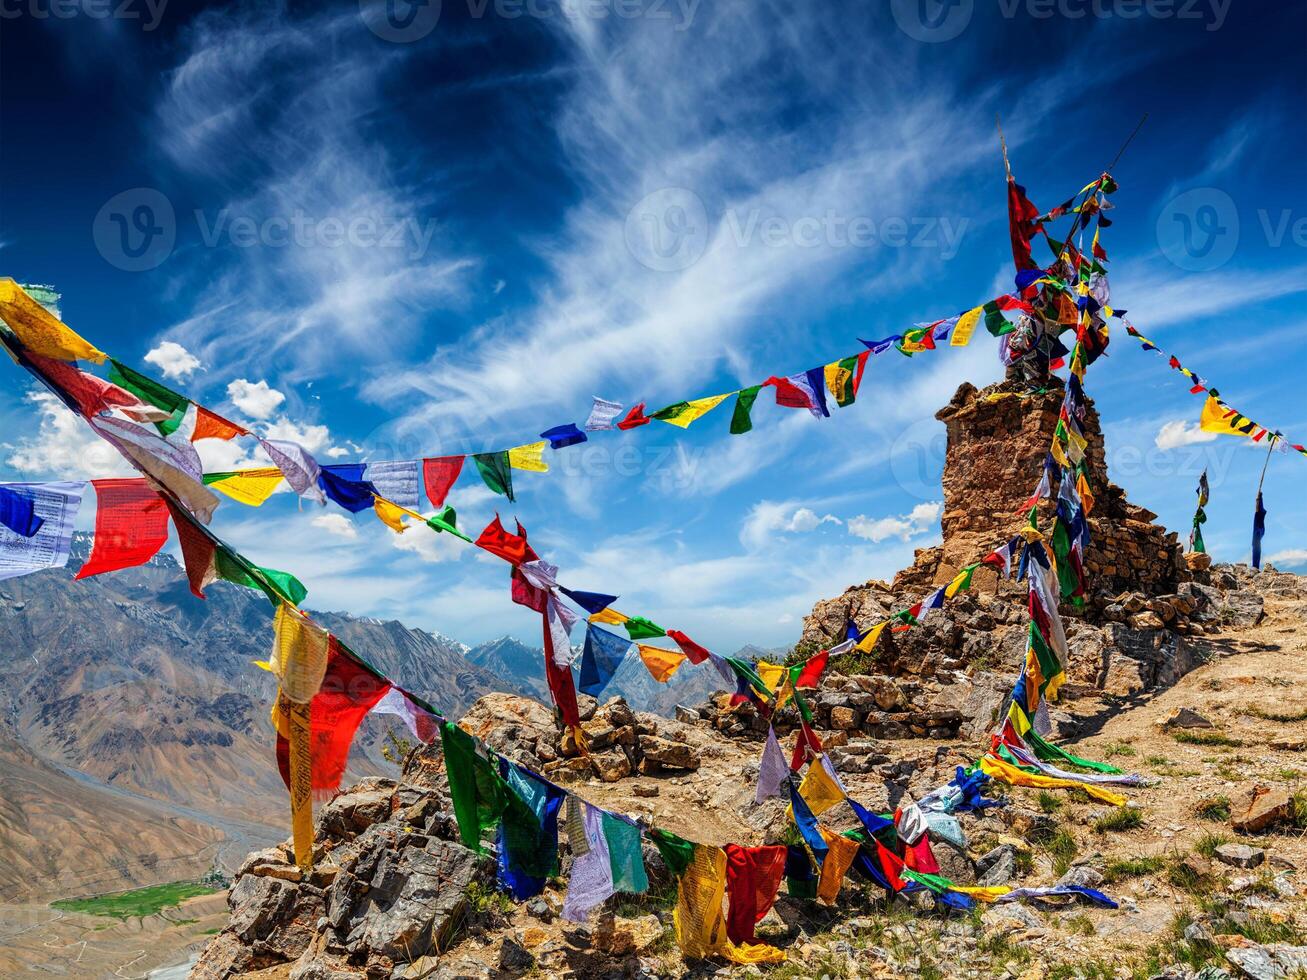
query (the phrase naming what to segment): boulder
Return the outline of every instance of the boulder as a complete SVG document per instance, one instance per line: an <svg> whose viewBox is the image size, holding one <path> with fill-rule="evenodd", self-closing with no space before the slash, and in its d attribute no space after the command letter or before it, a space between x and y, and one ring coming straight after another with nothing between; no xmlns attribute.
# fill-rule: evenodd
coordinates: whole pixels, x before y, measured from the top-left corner
<svg viewBox="0 0 1307 980"><path fill-rule="evenodd" d="M629 759L625 753L619 750L613 750L605 752L592 752L590 756L591 765L599 779L604 782L615 782L630 775L633 770Z"/></svg>
<svg viewBox="0 0 1307 980"><path fill-rule="evenodd" d="M1225 864L1242 868L1253 868L1262 864L1265 858L1265 851L1247 845L1235 843L1227 843L1216 847L1214 854L1215 858Z"/></svg>
<svg viewBox="0 0 1307 980"><path fill-rule="evenodd" d="M1231 798L1231 825L1237 831L1255 833L1290 819L1292 814L1292 799L1284 787L1273 787L1257 784L1243 789Z"/></svg>
<svg viewBox="0 0 1307 980"><path fill-rule="evenodd" d="M1196 729L1200 728L1209 729L1213 727L1211 722L1192 708L1182 707L1175 710L1166 718L1159 723L1164 729Z"/></svg>
<svg viewBox="0 0 1307 980"><path fill-rule="evenodd" d="M656 735L640 735L637 740L637 751L641 759L642 766L647 762L656 763L658 767L690 770L697 770L700 765L700 758L696 749L684 742L674 742Z"/></svg>

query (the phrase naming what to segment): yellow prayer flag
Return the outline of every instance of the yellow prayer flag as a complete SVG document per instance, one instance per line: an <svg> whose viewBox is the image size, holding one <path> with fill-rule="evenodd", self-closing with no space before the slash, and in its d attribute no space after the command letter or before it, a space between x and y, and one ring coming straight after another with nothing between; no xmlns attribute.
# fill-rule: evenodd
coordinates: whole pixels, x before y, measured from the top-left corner
<svg viewBox="0 0 1307 980"><path fill-rule="evenodd" d="M270 664L287 698L296 703L307 704L319 690L326 672L328 657L329 635L327 631L309 621L299 610L284 601L278 607L274 624L274 643Z"/></svg>
<svg viewBox="0 0 1307 980"><path fill-rule="evenodd" d="M968 345L975 328L979 321L983 310L983 306L978 306L967 311L960 316L951 336L950 345L960 347Z"/></svg>
<svg viewBox="0 0 1307 980"><path fill-rule="evenodd" d="M983 902L994 902L1000 897L1008 893L1012 890L1010 886L966 886L952 885L948 891L964 894Z"/></svg>
<svg viewBox="0 0 1307 980"><path fill-rule="evenodd" d="M723 910L727 877L725 852L719 847L695 844L691 861L678 881L677 904L673 917L676 940L686 961L720 956L734 963L777 963L786 961L785 951L763 944L735 944L728 939Z"/></svg>
<svg viewBox="0 0 1307 980"><path fill-rule="evenodd" d="M389 527L399 533L404 532L407 528L402 518L411 514L411 512L379 496L374 496L374 509L379 519Z"/></svg>
<svg viewBox="0 0 1307 980"><path fill-rule="evenodd" d="M673 425L686 429L690 424L709 412L727 398L730 394L721 394L688 401L685 406L673 417L666 418L661 420Z"/></svg>
<svg viewBox="0 0 1307 980"><path fill-rule="evenodd" d="M825 904L830 905L836 901L845 876L859 852L861 846L859 842L836 833L823 826L819 826L818 830L828 847L828 852L821 866L816 898Z"/></svg>
<svg viewBox="0 0 1307 980"><path fill-rule="evenodd" d="M841 398L849 378L854 373L842 366L840 360L824 366L824 378L827 389L837 401Z"/></svg>
<svg viewBox="0 0 1307 980"><path fill-rule="evenodd" d="M508 450L509 464L512 468L535 472L548 472L548 465L543 458L543 453L548 444L545 440L517 447Z"/></svg>
<svg viewBox="0 0 1307 980"><path fill-rule="evenodd" d="M1250 421L1223 405L1214 397L1209 395L1205 401L1200 420L1200 429L1204 431L1248 437L1252 434L1243 432L1234 427L1237 423Z"/></svg>
<svg viewBox="0 0 1307 980"><path fill-rule="evenodd" d="M1027 772L991 755L984 755L979 762L980 769L993 778L1010 785L1040 788L1080 788L1096 799L1114 806L1124 805L1127 801L1126 797L1108 790L1097 784Z"/></svg>
<svg viewBox="0 0 1307 980"><path fill-rule="evenodd" d="M283 480L283 474L276 467L237 471L222 479L209 484L212 489L222 493L243 504L257 508L270 497Z"/></svg>
<svg viewBox="0 0 1307 980"><path fill-rule="evenodd" d="M680 667L688 658L682 653L644 644L637 644L640 656L653 678L660 683L667 683Z"/></svg>
<svg viewBox="0 0 1307 980"><path fill-rule="evenodd" d="M2 278L0 282L0 316L27 350L39 355L63 361L88 360L98 364L105 362L106 355L75 333L30 296L11 278Z"/></svg>
<svg viewBox="0 0 1307 980"><path fill-rule="evenodd" d="M775 696L787 672L786 668L782 665L774 664L760 660L756 662L755 671L771 693Z"/></svg>
<svg viewBox="0 0 1307 980"><path fill-rule="evenodd" d="M818 757L810 764L799 787L800 794L815 815L819 815L834 807L845 799L845 795ZM792 807L787 807L787 812L792 820Z"/></svg>
<svg viewBox="0 0 1307 980"><path fill-rule="evenodd" d="M1077 491L1081 499L1084 514L1087 516L1092 512L1095 502L1095 498L1083 473L1077 474Z"/></svg>
<svg viewBox="0 0 1307 980"><path fill-rule="evenodd" d="M964 570L957 575L945 588L945 598L952 599L957 593L969 581L972 571Z"/></svg>
<svg viewBox="0 0 1307 980"><path fill-rule="evenodd" d="M614 625L624 625L630 617L611 607L609 607L591 615L588 620L590 623Z"/></svg>
<svg viewBox="0 0 1307 980"><path fill-rule="evenodd" d="M863 652L871 652L874 648L882 632L888 623L882 622L873 627L863 639L857 643L855 648Z"/></svg>
<svg viewBox="0 0 1307 980"><path fill-rule="evenodd" d="M1069 469L1071 465L1062 446L1061 441L1055 434L1051 442L1050 449L1050 453L1056 462L1065 469Z"/></svg>

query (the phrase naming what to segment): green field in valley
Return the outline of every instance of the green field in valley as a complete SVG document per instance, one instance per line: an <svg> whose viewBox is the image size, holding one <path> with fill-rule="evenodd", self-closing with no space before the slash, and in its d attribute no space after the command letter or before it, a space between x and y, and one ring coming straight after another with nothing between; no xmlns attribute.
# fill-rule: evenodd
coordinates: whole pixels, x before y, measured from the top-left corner
<svg viewBox="0 0 1307 980"><path fill-rule="evenodd" d="M176 882L86 898L59 900L51 903L51 907L64 911L126 919L153 915L165 909L175 907L188 898L212 893L218 889L192 882Z"/></svg>

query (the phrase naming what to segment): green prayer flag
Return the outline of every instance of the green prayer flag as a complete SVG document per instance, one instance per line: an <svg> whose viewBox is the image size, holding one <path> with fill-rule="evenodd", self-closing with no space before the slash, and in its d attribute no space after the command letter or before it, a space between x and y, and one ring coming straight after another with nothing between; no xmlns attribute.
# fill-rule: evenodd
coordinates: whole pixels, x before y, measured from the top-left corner
<svg viewBox="0 0 1307 980"><path fill-rule="evenodd" d="M609 852L614 891L631 894L639 894L648 891L649 884L643 861L640 831L638 827L606 811L601 811L601 824Z"/></svg>
<svg viewBox="0 0 1307 980"><path fill-rule="evenodd" d="M847 407L855 402L856 397L855 380L859 360L857 356L842 359L839 363L839 367L847 373L836 397L837 405L842 408Z"/></svg>
<svg viewBox="0 0 1307 980"><path fill-rule="evenodd" d="M1062 668L1055 655L1042 636L1036 624L1032 621L1029 627L1029 641L1038 661L1043 680L1039 686L1040 694L1043 695L1049 679L1062 672Z"/></svg>
<svg viewBox="0 0 1307 980"><path fill-rule="evenodd" d="M510 502L515 500L512 484L511 468L507 450L495 453L477 454L472 456L483 482L495 493L506 496Z"/></svg>
<svg viewBox="0 0 1307 980"><path fill-rule="evenodd" d="M653 413L650 417L657 420L668 421L676 418L690 407L688 401L682 401L668 406Z"/></svg>
<svg viewBox="0 0 1307 980"><path fill-rule="evenodd" d="M731 420L730 434L742 434L748 432L752 429L751 410L758 396L762 386L756 385L742 389L738 392Z"/></svg>
<svg viewBox="0 0 1307 980"><path fill-rule="evenodd" d="M1094 762L1077 757L1046 741L1033 728L1023 736L1032 749L1037 758L1043 761L1059 761L1096 772L1112 774L1121 773L1120 769L1105 763Z"/></svg>
<svg viewBox="0 0 1307 980"><path fill-rule="evenodd" d="M627 619L624 625L631 640L637 640L662 637L667 635L664 629L646 618L638 616L634 616Z"/></svg>
<svg viewBox="0 0 1307 980"><path fill-rule="evenodd" d="M695 844L667 831L657 828L651 828L647 833L653 840L664 862L673 875L678 878L683 875L693 860Z"/></svg>
<svg viewBox="0 0 1307 980"><path fill-rule="evenodd" d="M307 596L307 590L299 580L287 572L257 566L225 547L217 546L214 557L215 569L221 580L262 591L275 608L283 601L297 606Z"/></svg>
<svg viewBox="0 0 1307 980"><path fill-rule="evenodd" d="M1015 325L1007 320L1004 316L996 301L991 301L983 307L985 318L985 325L988 331L996 337L1015 331Z"/></svg>
<svg viewBox="0 0 1307 980"><path fill-rule="evenodd" d="M153 380L116 360L111 358L108 374L110 381L135 395L143 401L172 414L185 410L189 402L184 396Z"/></svg>
<svg viewBox="0 0 1307 980"><path fill-rule="evenodd" d="M485 853L481 840L484 831L497 824L508 806L510 793L489 759L479 751L476 740L455 725L446 721L440 726L447 778L461 838L465 846L479 853Z"/></svg>
<svg viewBox="0 0 1307 980"><path fill-rule="evenodd" d="M426 521L427 525L437 532L448 532L470 543L472 539L457 529L456 524L456 512L452 505L446 505L441 511L434 515Z"/></svg>

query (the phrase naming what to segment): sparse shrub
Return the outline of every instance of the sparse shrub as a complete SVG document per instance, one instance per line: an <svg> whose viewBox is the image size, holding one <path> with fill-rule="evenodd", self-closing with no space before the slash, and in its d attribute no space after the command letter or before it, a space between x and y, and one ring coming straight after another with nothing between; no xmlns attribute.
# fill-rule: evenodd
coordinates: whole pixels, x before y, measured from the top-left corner
<svg viewBox="0 0 1307 980"><path fill-rule="evenodd" d="M1140 877L1157 873L1165 867L1166 863L1164 858L1157 856L1144 857L1110 861L1105 867L1103 873L1105 882L1112 883L1129 878Z"/></svg>
<svg viewBox="0 0 1307 980"><path fill-rule="evenodd" d="M1213 858L1217 848L1231 841L1229 837L1220 833L1207 832L1202 835L1195 844L1194 850L1199 854L1209 859Z"/></svg>
<svg viewBox="0 0 1307 980"><path fill-rule="evenodd" d="M1233 738L1220 731L1186 731L1182 730L1171 732L1172 738L1179 743L1208 746L1241 747L1246 743L1238 739Z"/></svg>
<svg viewBox="0 0 1307 980"><path fill-rule="evenodd" d="M1062 805L1062 801L1057 795L1045 790L1040 790L1037 797L1037 802L1040 809L1043 813L1048 814L1054 813L1060 809Z"/></svg>
<svg viewBox="0 0 1307 980"><path fill-rule="evenodd" d="M1137 754L1136 750L1130 745L1122 742L1119 742L1107 747L1105 751L1105 758L1112 758L1118 756L1133 756Z"/></svg>
<svg viewBox="0 0 1307 980"><path fill-rule="evenodd" d="M1230 802L1227 796L1221 795L1216 795L1199 800L1195 805L1194 810L1195 814L1202 819L1223 822L1228 820L1230 816Z"/></svg>
<svg viewBox="0 0 1307 980"><path fill-rule="evenodd" d="M1127 805L1117 808L1095 821L1094 828L1097 833L1116 832L1136 829L1144 823L1142 811L1135 807Z"/></svg>
<svg viewBox="0 0 1307 980"><path fill-rule="evenodd" d="M1059 876L1065 873L1078 853L1078 845L1074 837L1066 829L1061 829L1052 835L1045 846L1053 861L1055 873Z"/></svg>

